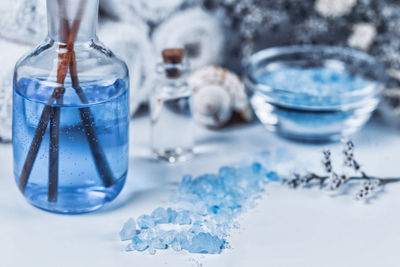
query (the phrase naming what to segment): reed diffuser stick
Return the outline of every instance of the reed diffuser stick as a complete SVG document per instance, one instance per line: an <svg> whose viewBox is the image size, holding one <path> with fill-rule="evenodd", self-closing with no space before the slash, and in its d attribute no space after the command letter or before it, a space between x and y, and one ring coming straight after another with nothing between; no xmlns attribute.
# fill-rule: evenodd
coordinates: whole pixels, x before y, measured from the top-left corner
<svg viewBox="0 0 400 267"><path fill-rule="evenodd" d="M76 38L84 8L85 1L82 1L78 10L78 14L74 20L71 28L68 32L66 27L68 22L63 18L62 24L64 28L62 32L63 36L67 36L67 44L60 45L60 50L67 48L66 52L59 55L59 62L57 72L57 82L60 86L54 89L52 94L43 110L40 120L25 161L19 181L19 190L24 193L30 175L42 141L49 123L50 117L54 114L53 107L51 106L58 97L63 95L65 90L63 86L69 68L71 57L71 53L67 52L73 50L73 45ZM49 184L55 184L55 178L51 178L55 172L52 168L57 164L58 167L58 155L56 158L54 153L50 153L50 162L51 162L49 171L50 179ZM59 131L53 130L53 134L57 136L53 138L53 142L59 139ZM54 197L53 196L57 193L53 192L49 192L49 199ZM51 186L49 189L53 190L54 186ZM59 128L59 121L58 123L57 122Z"/></svg>
<svg viewBox="0 0 400 267"><path fill-rule="evenodd" d="M25 191L30 174L44 136L50 119L50 126L49 179L48 201L53 202L57 201L58 179L58 153L59 131L59 121L57 113L57 107L50 107L57 99L58 104L62 103L62 97L66 88L62 86L55 89L43 111L26 159L24 165L19 182L19 187L22 193ZM59 55L59 63L57 77L57 82L63 85L69 68L73 87L82 103L88 103L86 96L79 85L79 81L77 73L76 60L74 49L74 43L80 24L80 19L83 13L83 2L73 23L70 30L68 22L65 18L67 16L61 16L64 18L61 24L62 29L61 32L62 36L61 38L65 44L60 45L60 51L64 49L68 51ZM81 118L97 170L105 186L109 186L114 184L115 180L104 153L98 141L93 116L90 111L90 107L79 109ZM58 0L62 8L62 0ZM51 129L52 125L58 127Z"/></svg>
<svg viewBox="0 0 400 267"><path fill-rule="evenodd" d="M58 187L59 165L59 141L60 119L61 111L59 106L51 108L50 121L50 131L49 158L49 167L48 198L48 202L56 202L58 198ZM67 43L70 32L68 22L66 18L66 13L65 4L62 0L58 0L61 11L60 36L62 42ZM63 92L57 96L56 101L57 105L61 105L63 101L63 95L65 90L64 88ZM60 51L66 48L66 45L60 43L59 47ZM58 72L57 80L58 82L63 79L61 78ZM59 59L61 62L62 58L60 53ZM60 84L64 84L61 81Z"/></svg>
<svg viewBox="0 0 400 267"><path fill-rule="evenodd" d="M49 157L49 177L48 202L56 202L58 195L58 183L59 161L59 139L60 117L60 107L52 107L52 111L50 117L50 134ZM61 105L62 100L57 100L57 104ZM61 94L58 98L62 98Z"/></svg>
<svg viewBox="0 0 400 267"><path fill-rule="evenodd" d="M81 119L83 123L85 132L93 158L95 162L96 167L97 171L103 182L106 187L111 186L115 181L112 171L101 146L100 146L98 137L97 136L94 118L91 112L89 107L85 107L79 109ZM79 84L79 78L77 72L76 56L74 51L71 51L70 72L72 82L72 86L83 104L87 104L88 102L87 98Z"/></svg>

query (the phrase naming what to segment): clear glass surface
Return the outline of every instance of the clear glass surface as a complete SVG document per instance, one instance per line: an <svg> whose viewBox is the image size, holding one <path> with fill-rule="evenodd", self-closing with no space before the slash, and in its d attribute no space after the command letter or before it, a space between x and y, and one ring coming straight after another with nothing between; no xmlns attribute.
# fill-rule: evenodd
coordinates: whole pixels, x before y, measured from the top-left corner
<svg viewBox="0 0 400 267"><path fill-rule="evenodd" d="M292 47L272 48L260 51L252 56L245 70L245 80L251 103L258 118L268 129L288 138L304 141L318 142L333 141L352 134L358 130L366 123L377 106L386 80L385 68L372 57L360 51L346 48L323 46L294 46ZM320 87L306 83L301 74L308 75L309 71L322 75L327 72L331 77L320 77L316 75L314 80ZM298 72L297 80L293 80L289 73L294 70ZM282 72L280 79L271 79L277 72ZM343 84L340 83L343 78Z"/></svg>
<svg viewBox="0 0 400 267"><path fill-rule="evenodd" d="M70 0L60 1L48 0L49 37L32 52L20 60L16 66L14 76L13 115L13 143L15 179L20 189L29 202L35 206L52 212L73 214L91 211L99 208L111 201L119 194L125 182L128 168L129 94L128 72L125 63L120 60L97 39L95 31L97 22L98 0ZM77 79L73 79L72 68L69 69L64 82L59 84L59 71L61 58L68 53L60 22L64 19L72 29L77 11L81 2L86 3L73 49L76 65ZM62 87L62 101L50 101L52 94ZM51 117L59 113L58 135L55 134L57 128ZM42 121L48 121L42 135L38 135ZM58 137L58 146L56 150L50 144L54 137ZM58 164L54 164L52 153L58 155ZM28 168L30 171L27 179L21 178ZM52 110L47 120L43 119L47 110ZM26 167L33 162L32 169ZM36 149L37 153L28 154ZM52 178L55 172L57 179Z"/></svg>
<svg viewBox="0 0 400 267"><path fill-rule="evenodd" d="M155 157L173 163L179 161L183 161L192 157L194 141L193 132L193 120L191 108L192 104L192 90L187 84L184 77L178 78L160 78L158 85L154 88L150 98L151 132L151 144L153 153Z"/></svg>

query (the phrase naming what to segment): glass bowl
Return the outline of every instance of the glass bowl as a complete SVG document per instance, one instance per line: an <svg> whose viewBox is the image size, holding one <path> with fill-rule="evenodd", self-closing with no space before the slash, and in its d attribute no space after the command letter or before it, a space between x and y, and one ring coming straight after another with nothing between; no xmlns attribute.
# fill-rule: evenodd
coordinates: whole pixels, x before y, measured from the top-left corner
<svg viewBox="0 0 400 267"><path fill-rule="evenodd" d="M384 66L374 58L363 52L350 48L308 45L271 48L260 51L252 55L245 69L245 80L247 92L256 115L266 128L288 138L305 141L318 142L333 141L352 134L361 128L368 120L378 104L387 78Z"/></svg>

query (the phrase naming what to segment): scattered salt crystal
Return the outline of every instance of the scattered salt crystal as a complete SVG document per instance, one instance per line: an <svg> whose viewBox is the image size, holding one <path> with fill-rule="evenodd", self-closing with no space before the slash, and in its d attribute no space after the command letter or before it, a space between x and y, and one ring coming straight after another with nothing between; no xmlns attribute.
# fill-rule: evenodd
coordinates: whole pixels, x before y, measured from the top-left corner
<svg viewBox="0 0 400 267"><path fill-rule="evenodd" d="M132 241L133 247L135 250L139 251L143 251L147 249L148 248L148 244L146 243L141 239L137 236L135 236Z"/></svg>
<svg viewBox="0 0 400 267"><path fill-rule="evenodd" d="M141 215L137 220L138 226L142 229L146 229L151 228L155 226L155 223L152 217L148 215Z"/></svg>
<svg viewBox="0 0 400 267"><path fill-rule="evenodd" d="M190 212L186 210L187 211L181 211L177 213L176 220L175 222L180 225L187 225L191 224L192 221L190 217Z"/></svg>
<svg viewBox="0 0 400 267"><path fill-rule="evenodd" d="M170 223L174 223L176 220L177 214L176 210L169 208L167 209L168 221Z"/></svg>
<svg viewBox="0 0 400 267"><path fill-rule="evenodd" d="M230 230L239 228L238 217L244 212L255 205L255 201L262 193L266 184L270 181L279 181L278 173L266 170L263 164L271 161L271 153L259 154L259 161L235 167L229 166L221 167L218 174L205 174L195 178L189 175L184 175L176 196L172 199L176 206L185 207L185 210L170 208L157 208L149 215L142 215L137 219L138 231L132 218L125 224L120 234L122 240L132 240L131 244L125 249L128 251L143 251L148 249L149 254L155 255L157 249L166 249L170 247L176 251L184 250L194 253L218 254L225 248L229 247L226 240ZM175 230L165 230L159 227L168 223Z"/></svg>
<svg viewBox="0 0 400 267"><path fill-rule="evenodd" d="M156 253L156 249L152 247L149 247L148 251L150 255L155 255Z"/></svg>
<svg viewBox="0 0 400 267"><path fill-rule="evenodd" d="M215 236L210 235L212 234L202 232L198 234L193 237L192 242L189 248L189 252L195 253L210 254L216 254L220 253L222 248L223 248L224 242L223 240Z"/></svg>
<svg viewBox="0 0 400 267"><path fill-rule="evenodd" d="M153 211L151 215L153 218L155 224L164 224L169 222L169 217L167 211L163 208L159 207Z"/></svg>
<svg viewBox="0 0 400 267"><path fill-rule="evenodd" d="M166 244L170 244L173 243L176 239L177 231L175 230L169 230L168 232L167 230L163 236L163 238L166 243Z"/></svg>
<svg viewBox="0 0 400 267"><path fill-rule="evenodd" d="M121 241L131 240L136 234L136 225L135 221L131 218L124 224L122 231L121 229L120 234Z"/></svg>
<svg viewBox="0 0 400 267"><path fill-rule="evenodd" d="M150 245L151 247L157 249L166 249L168 246L161 237L158 236L156 237L152 239L151 238Z"/></svg>

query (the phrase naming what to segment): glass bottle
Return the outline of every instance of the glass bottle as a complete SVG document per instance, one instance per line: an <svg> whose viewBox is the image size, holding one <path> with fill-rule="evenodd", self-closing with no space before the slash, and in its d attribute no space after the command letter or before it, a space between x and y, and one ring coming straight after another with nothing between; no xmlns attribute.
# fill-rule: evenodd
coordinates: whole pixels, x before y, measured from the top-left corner
<svg viewBox="0 0 400 267"><path fill-rule="evenodd" d="M158 70L159 78L150 96L151 134L151 141L152 151L155 157L172 163L185 160L189 158L193 155L193 147L194 143L193 136L193 122L191 106L193 90L187 85L186 76L188 69L188 65L184 59L184 50L180 49L167 49L162 52L163 58L163 62L158 65Z"/></svg>
<svg viewBox="0 0 400 267"><path fill-rule="evenodd" d="M122 189L126 178L128 166L128 136L129 118L128 71L125 63L120 60L97 39L96 32L99 0L47 0L48 26L48 38L32 52L18 61L14 75L13 112L13 149L15 178L20 190L31 204L42 209L59 213L82 213L98 209L115 198Z"/></svg>

